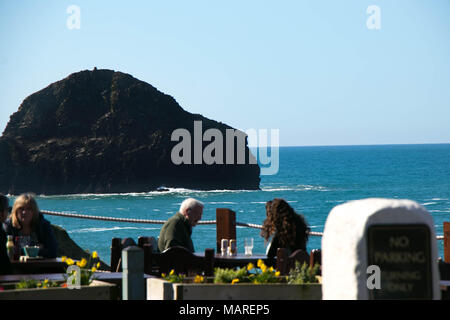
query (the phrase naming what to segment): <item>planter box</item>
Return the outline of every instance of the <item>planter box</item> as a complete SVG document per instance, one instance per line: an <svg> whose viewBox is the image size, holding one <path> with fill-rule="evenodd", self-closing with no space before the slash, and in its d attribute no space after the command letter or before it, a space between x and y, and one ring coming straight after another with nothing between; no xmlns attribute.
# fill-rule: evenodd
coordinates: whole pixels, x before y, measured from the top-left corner
<svg viewBox="0 0 450 320"><path fill-rule="evenodd" d="M294 285L282 283L278 284L232 284L194 283L171 283L162 279L156 278L149 278L147 281L147 300L321 300L322 296L321 284L314 284Z"/></svg>
<svg viewBox="0 0 450 320"><path fill-rule="evenodd" d="M14 284L0 285L6 289L0 292L0 300L111 300L113 294L114 284L112 284L95 280L88 286L83 286L79 289L71 289L59 287L43 289L14 289Z"/></svg>

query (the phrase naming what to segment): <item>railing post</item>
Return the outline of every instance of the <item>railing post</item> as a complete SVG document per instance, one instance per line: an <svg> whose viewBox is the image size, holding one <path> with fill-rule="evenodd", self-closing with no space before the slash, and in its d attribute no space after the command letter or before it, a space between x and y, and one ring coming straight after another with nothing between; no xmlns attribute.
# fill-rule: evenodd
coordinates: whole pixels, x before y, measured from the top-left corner
<svg viewBox="0 0 450 320"><path fill-rule="evenodd" d="M287 271L288 259L288 253L286 248L278 248L277 251L276 266L276 270L279 271L281 275L286 275Z"/></svg>
<svg viewBox="0 0 450 320"><path fill-rule="evenodd" d="M112 238L111 243L111 253L110 262L111 272L116 272L119 264L120 263L122 247L121 242L121 238Z"/></svg>
<svg viewBox="0 0 450 320"><path fill-rule="evenodd" d="M450 263L450 222L444 222L443 224L444 242L444 261L448 263Z"/></svg>
<svg viewBox="0 0 450 320"><path fill-rule="evenodd" d="M216 234L217 248L217 252L221 252L221 239L236 239L236 216L235 212L229 209L225 208L216 208Z"/></svg>
<svg viewBox="0 0 450 320"><path fill-rule="evenodd" d="M144 300L145 298L144 266L144 254L142 249L136 246L130 246L122 251L122 264L123 268L122 279L122 300Z"/></svg>

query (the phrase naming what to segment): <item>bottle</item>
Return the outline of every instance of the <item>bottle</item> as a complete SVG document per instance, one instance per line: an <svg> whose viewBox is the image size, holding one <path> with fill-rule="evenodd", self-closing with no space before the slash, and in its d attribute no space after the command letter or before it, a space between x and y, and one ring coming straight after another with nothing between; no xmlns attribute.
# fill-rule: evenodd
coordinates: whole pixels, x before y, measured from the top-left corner
<svg viewBox="0 0 450 320"><path fill-rule="evenodd" d="M7 250L8 258L9 256L10 261L13 260L14 256L14 246L13 237L12 235L8 235L7 240L6 246Z"/></svg>

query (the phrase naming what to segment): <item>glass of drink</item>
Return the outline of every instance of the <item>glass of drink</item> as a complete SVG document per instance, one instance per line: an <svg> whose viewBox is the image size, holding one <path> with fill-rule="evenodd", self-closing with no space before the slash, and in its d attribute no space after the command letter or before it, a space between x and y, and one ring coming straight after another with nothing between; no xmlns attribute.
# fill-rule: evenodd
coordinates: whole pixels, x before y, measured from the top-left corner
<svg viewBox="0 0 450 320"><path fill-rule="evenodd" d="M221 242L221 255L223 256L227 255L228 247L228 241L229 243L228 239L222 239Z"/></svg>
<svg viewBox="0 0 450 320"><path fill-rule="evenodd" d="M245 238L244 241L244 248L245 254L246 256L250 256L252 255L253 243L253 238Z"/></svg>

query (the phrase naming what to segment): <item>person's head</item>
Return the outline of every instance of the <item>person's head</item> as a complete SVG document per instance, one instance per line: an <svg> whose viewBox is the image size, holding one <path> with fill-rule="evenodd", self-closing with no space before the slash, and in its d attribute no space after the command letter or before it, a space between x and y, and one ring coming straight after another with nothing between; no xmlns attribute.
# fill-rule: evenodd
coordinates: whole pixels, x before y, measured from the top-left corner
<svg viewBox="0 0 450 320"><path fill-rule="evenodd" d="M2 194L0 194L0 223L3 223L6 219L8 215L9 205L9 201L7 197Z"/></svg>
<svg viewBox="0 0 450 320"><path fill-rule="evenodd" d="M33 228L38 223L39 215L39 209L36 200L32 194L26 193L28 194L23 194L18 197L17 198L14 203L11 214L11 218L13 226L18 229L21 229L25 226Z"/></svg>
<svg viewBox="0 0 450 320"><path fill-rule="evenodd" d="M283 199L276 198L266 203L266 218L263 224L261 235L267 240L276 233L282 245L285 246L294 245L297 237L297 233L300 233L305 245L308 239L308 231L309 229L303 217L295 212L295 210ZM300 230L297 230L299 226Z"/></svg>
<svg viewBox="0 0 450 320"><path fill-rule="evenodd" d="M203 210L204 206L203 203L193 198L188 198L182 202L179 210L181 214L183 214L186 218L192 227L196 226L198 222L202 217Z"/></svg>

